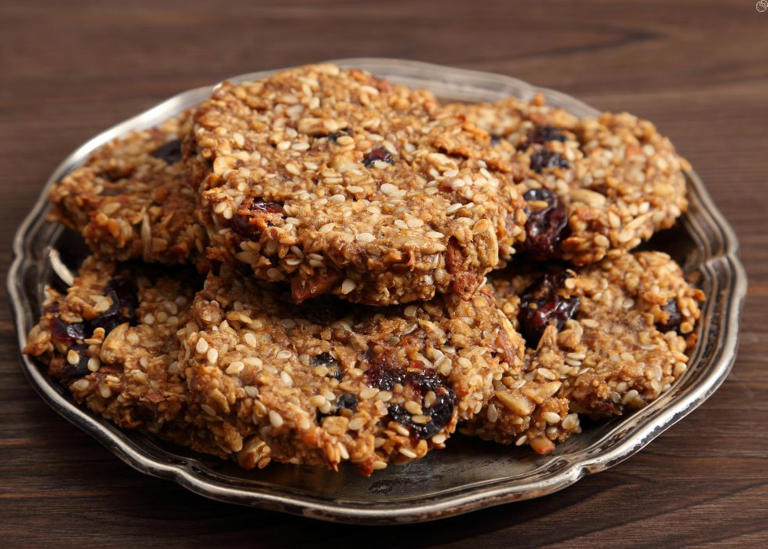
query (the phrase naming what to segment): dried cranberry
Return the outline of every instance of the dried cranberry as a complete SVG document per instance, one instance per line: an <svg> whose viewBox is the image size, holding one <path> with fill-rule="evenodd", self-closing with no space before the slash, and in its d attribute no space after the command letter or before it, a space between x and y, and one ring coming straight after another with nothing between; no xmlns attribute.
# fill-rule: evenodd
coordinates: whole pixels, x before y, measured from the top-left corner
<svg viewBox="0 0 768 549"><path fill-rule="evenodd" d="M386 148L382 147L378 147L369 152L364 156L363 161L364 166L369 168L373 166L376 161L380 161L385 162L389 164L393 164L394 162L393 156L391 154Z"/></svg>
<svg viewBox="0 0 768 549"><path fill-rule="evenodd" d="M51 334L53 339L59 342L70 344L77 340L82 340L86 338L87 324L83 322L69 324L65 322L58 317L54 317L51 327Z"/></svg>
<svg viewBox="0 0 768 549"><path fill-rule="evenodd" d="M347 409L353 411L357 410L358 401L357 397L350 393L344 393L338 397L337 402L337 409Z"/></svg>
<svg viewBox="0 0 768 549"><path fill-rule="evenodd" d="M119 169L115 168L105 170L99 173L100 176L112 182L116 182L122 179L129 177L134 170L128 169Z"/></svg>
<svg viewBox="0 0 768 549"><path fill-rule="evenodd" d="M410 415L404 407L398 404L392 404L387 407L389 417L396 422L406 426L410 426L412 424Z"/></svg>
<svg viewBox="0 0 768 549"><path fill-rule="evenodd" d="M337 360L329 352L324 352L314 356L311 360L311 366L326 366L328 369L327 377L332 377L339 380L343 377L343 370Z"/></svg>
<svg viewBox="0 0 768 549"><path fill-rule="evenodd" d="M409 428L418 438L423 439L431 438L447 425L451 421L455 405L455 395L451 392L445 392L439 395L431 407L423 411L431 419L426 423L417 423L413 422L412 417L404 407L398 404L389 405L387 409L389 417L394 421Z"/></svg>
<svg viewBox="0 0 768 549"><path fill-rule="evenodd" d="M163 160L168 164L174 164L180 161L182 157L181 144L181 139L175 139L164 144L151 152L152 156Z"/></svg>
<svg viewBox="0 0 768 549"><path fill-rule="evenodd" d="M554 258L559 255L559 245L566 231L568 222L565 206L555 193L546 189L540 188L528 190L522 197L528 202L546 202L547 206L541 209L534 209L528 208L528 216L525 227L526 231L526 239L519 247L521 252L525 253L535 260L542 261Z"/></svg>
<svg viewBox="0 0 768 549"><path fill-rule="evenodd" d="M264 229L270 226L273 226L276 219L283 211L283 205L279 203L260 200L258 199L252 199L243 203L238 209L231 222L231 226L233 231L243 237L253 240L257 240Z"/></svg>
<svg viewBox="0 0 768 549"><path fill-rule="evenodd" d="M323 413L319 410L316 411L316 423L321 424L324 418L330 416L339 415L340 410L349 410L353 412L356 411L358 403L358 398L354 395L350 393L342 393L338 398L336 402L336 407L328 413Z"/></svg>
<svg viewBox="0 0 768 549"><path fill-rule="evenodd" d="M560 141L562 142L566 140L566 136L562 133L560 129L549 125L542 125L540 126L535 126L528 136L528 144L543 144L550 141Z"/></svg>
<svg viewBox="0 0 768 549"><path fill-rule="evenodd" d="M138 300L136 288L130 280L121 278L114 278L105 287L103 291L104 295L110 298L112 305L106 312L96 317L89 322L91 330L100 327L104 329L106 333L110 332L116 326L125 322L135 325L137 321L136 316L136 310L138 306Z"/></svg>
<svg viewBox="0 0 768 549"><path fill-rule="evenodd" d="M430 417L430 421L424 424L413 422L409 413L401 405L395 404L389 406L388 411L391 419L409 428L418 437L424 439L429 438L438 432L450 422L454 410L456 398L455 393L448 387L444 378L431 371L408 371L390 364L385 357L380 355L371 361L372 365L366 372L367 383L382 390L392 391L397 383L412 388L415 392L422 396L431 391L435 393L436 399L429 408L422 409L424 414Z"/></svg>
<svg viewBox="0 0 768 549"><path fill-rule="evenodd" d="M661 309L667 314L667 318L666 322L657 321L656 326L660 331L665 333L672 330L679 331L679 328L682 321L682 315L679 310L676 298L671 298Z"/></svg>
<svg viewBox="0 0 768 549"><path fill-rule="evenodd" d="M455 395L451 392L439 394L431 407L427 409L426 413L431 419L431 421L421 426L421 431L418 435L422 438L430 438L446 426L451 420L455 405Z"/></svg>
<svg viewBox="0 0 768 549"><path fill-rule="evenodd" d="M375 387L381 390L392 391L396 383L404 384L407 374L403 369L392 367L387 364L383 361L377 361L365 372L368 385Z"/></svg>
<svg viewBox="0 0 768 549"><path fill-rule="evenodd" d="M565 299L558 293L567 277L565 270L555 273L547 273L524 290L521 299L520 311L518 317L521 332L528 346L535 348L547 326L554 323L558 330L562 329L564 323L574 315L578 308L579 298L575 296Z"/></svg>
<svg viewBox="0 0 768 549"><path fill-rule="evenodd" d="M316 355L312 358L311 363L313 366L326 365L326 366L335 364L337 362L335 358L328 352L324 352Z"/></svg>
<svg viewBox="0 0 768 549"><path fill-rule="evenodd" d="M540 150L533 153L530 160L530 165L531 169L540 174L544 169L553 168L569 168L569 164L567 160L558 153L546 150Z"/></svg>
<svg viewBox="0 0 768 549"><path fill-rule="evenodd" d="M90 372L88 365L89 356L87 354L88 346L83 344L70 346L68 354L73 351L77 353L79 357L78 362L74 365L69 362L69 360L66 361L62 370L60 376L63 381L68 381L88 375Z"/></svg>

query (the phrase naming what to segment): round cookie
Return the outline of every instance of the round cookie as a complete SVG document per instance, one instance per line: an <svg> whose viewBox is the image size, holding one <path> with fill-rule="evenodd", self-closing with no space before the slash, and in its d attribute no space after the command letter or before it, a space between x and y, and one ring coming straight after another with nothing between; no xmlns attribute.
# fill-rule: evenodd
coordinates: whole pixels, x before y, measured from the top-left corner
<svg viewBox="0 0 768 549"><path fill-rule="evenodd" d="M47 365L49 373L71 392L75 400L123 428L147 430L161 437L197 450L222 456L226 454L208 432L197 427L195 416L201 413L189 404L183 370L178 361L179 343L176 333L187 322L194 292L188 276L183 284L180 278L163 277L139 268L120 267L92 256L81 265L78 276L65 295L49 290L40 322L30 331L24 352L39 359Z"/></svg>
<svg viewBox="0 0 768 549"><path fill-rule="evenodd" d="M136 132L110 142L93 152L83 164L67 175L51 189L49 198L54 207L49 217L81 233L92 250L104 258L119 260L141 259L145 261L170 264L202 262L206 239L204 230L195 217L196 198L195 185L189 181L190 168L182 159L182 138L191 132L191 110L168 120L158 127Z"/></svg>
<svg viewBox="0 0 768 549"><path fill-rule="evenodd" d="M222 85L198 109L195 126L198 160L209 164L210 171L201 188L202 206L211 214L207 221L212 259L236 259L250 266L258 279L290 282L296 302L325 293L368 304L385 305L430 298L437 293L453 292L468 298L482 282L483 276L514 252L513 244L523 238L524 204L511 180L512 164L491 148L489 134L442 111L431 93L392 84L360 70L346 70L330 65L314 65L278 73L258 82Z"/></svg>
<svg viewBox="0 0 768 549"><path fill-rule="evenodd" d="M633 248L659 230L669 228L687 207L686 186L683 170L691 168L677 153L669 140L659 134L653 124L629 114L604 113L597 117L576 118L562 109L548 107L540 95L528 104L512 98L493 104L464 105L456 104L447 106L448 110L492 134L498 151L513 163L521 167L520 190L528 204L527 239L518 249L534 260L561 258L578 266L599 261L606 256Z"/></svg>
<svg viewBox="0 0 768 549"><path fill-rule="evenodd" d="M704 299L703 293L687 283L679 266L666 254L659 252L639 252L635 254L625 253L579 270L530 273L511 276L501 273L490 281L499 306L527 341L523 374L504 375L496 384L496 395L484 412L466 426L468 432L504 443L529 444L540 454L554 450L554 442L563 440L579 429L578 414L599 417L618 415L643 407L669 388L685 372L696 337L694 329L700 315L699 302Z"/></svg>
<svg viewBox="0 0 768 549"><path fill-rule="evenodd" d="M183 337L183 360L187 365L186 376L194 399L208 414L213 432L223 425L232 427L229 451L236 452L243 467L265 466L270 460L335 468L343 461L352 462L363 475L392 463L423 457L431 449L441 449L459 421L471 419L493 395L493 383L507 370L520 367L523 345L485 287L466 301L453 294L440 295L430 302L380 308L351 305L329 295L296 305L291 302L287 286L279 294L274 287L231 272L209 275L204 289L196 295L192 318Z"/></svg>

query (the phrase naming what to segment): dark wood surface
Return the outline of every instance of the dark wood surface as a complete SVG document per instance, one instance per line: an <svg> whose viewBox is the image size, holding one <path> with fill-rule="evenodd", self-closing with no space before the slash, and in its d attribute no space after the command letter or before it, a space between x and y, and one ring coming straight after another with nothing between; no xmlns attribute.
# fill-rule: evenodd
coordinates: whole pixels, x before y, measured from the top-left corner
<svg viewBox="0 0 768 549"><path fill-rule="evenodd" d="M90 136L172 94L243 72L340 57L379 56L407 58L503 73L570 93L604 109L624 109L654 120L696 168L739 236L751 286L743 315L738 361L729 379L708 402L633 458L605 473L592 476L555 495L430 524L388 528L346 527L217 503L195 496L174 484L138 474L48 408L27 384L18 365L14 331L7 304L0 308L0 546L53 545L108 547L200 545L237 546L325 544L337 548L377 545L521 546L558 543L571 546L716 544L768 545L768 164L768 13L757 13L754 0L531 2L496 1L272 2L229 1L127 2L24 2L0 3L0 229L0 262L5 271L11 260L11 237L40 192L42 184L61 159Z"/></svg>

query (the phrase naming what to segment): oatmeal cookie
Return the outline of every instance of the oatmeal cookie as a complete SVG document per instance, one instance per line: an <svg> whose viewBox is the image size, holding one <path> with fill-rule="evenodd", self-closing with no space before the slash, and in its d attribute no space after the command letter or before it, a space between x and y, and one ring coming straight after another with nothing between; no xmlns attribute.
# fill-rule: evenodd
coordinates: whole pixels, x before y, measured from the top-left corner
<svg viewBox="0 0 768 549"><path fill-rule="evenodd" d="M614 255L633 248L659 230L671 227L679 215L687 209L686 188L683 170L691 169L687 162L677 155L670 141L659 134L652 123L629 114L604 113L597 117L576 118L562 109L547 106L540 95L529 104L512 98L493 104L464 105L454 104L445 108L492 134L498 150L514 164L524 168L519 179L522 193L528 204L527 239L518 249L534 260L561 258L578 266L599 261L607 255Z"/></svg>
<svg viewBox="0 0 768 549"><path fill-rule="evenodd" d="M188 403L186 384L178 361L179 343L176 333L187 322L194 292L188 278L161 276L138 267L119 266L92 256L85 260L73 285L65 295L49 289L41 320L30 332L24 352L39 359L48 366L49 373L71 392L75 400L123 428L147 430L174 442L197 450L222 456L226 454L205 430L198 428L194 417L200 413Z"/></svg>
<svg viewBox="0 0 768 549"><path fill-rule="evenodd" d="M523 238L524 203L512 181L513 165L490 147L488 133L443 112L431 93L392 84L363 71L341 69L331 65L314 65L282 72L258 82L222 85L197 111L195 129L198 160L210 164L209 174L201 187L201 204L210 214L208 225L212 259L236 259L250 266L258 279L290 282L295 301L326 293L367 304L384 305L427 299L448 291L468 298L482 282L483 275L513 253L513 244Z"/></svg>
<svg viewBox="0 0 768 549"><path fill-rule="evenodd" d="M578 413L597 418L618 415L644 406L665 391L685 372L696 337L694 329L700 314L699 304L704 294L687 283L679 266L666 254L659 252L639 252L635 254L625 253L579 270L495 276L490 283L500 307L527 341L523 375L505 375L496 384L496 395L484 412L468 425L467 430L482 437L506 443L529 444L539 453L547 453L554 449L554 442L561 441L579 429Z"/></svg>
<svg viewBox="0 0 768 549"><path fill-rule="evenodd" d="M205 287L195 298L192 321L187 325L182 344L190 391L210 419L209 428L220 438L219 427L228 426L232 435L228 451L237 452L240 464L246 468L263 467L272 460L299 464L322 465L335 469L341 461L350 461L365 475L389 464L423 457L429 449L442 449L459 420L468 420L481 410L493 393L493 385L508 368L520 368L524 344L484 287L466 301L451 293L439 296L429 302L376 308L346 303L333 296L321 296L298 305L291 302L287 285L280 291L249 276L237 275L227 268L219 275L209 274Z"/></svg>
<svg viewBox="0 0 768 549"><path fill-rule="evenodd" d="M205 231L197 220L194 212L196 205L196 185L189 181L189 168L182 159L181 144L184 135L191 133L191 110L171 119L157 127L136 132L110 142L93 152L83 164L67 175L52 188L49 197L53 207L50 218L81 233L92 250L104 258L123 261L133 259L169 264L201 262L205 246Z"/></svg>

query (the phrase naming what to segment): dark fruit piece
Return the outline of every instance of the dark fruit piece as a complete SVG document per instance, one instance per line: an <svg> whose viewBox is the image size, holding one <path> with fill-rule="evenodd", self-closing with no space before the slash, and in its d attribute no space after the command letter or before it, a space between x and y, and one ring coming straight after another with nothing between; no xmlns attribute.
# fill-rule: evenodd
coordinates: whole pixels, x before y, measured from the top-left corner
<svg viewBox="0 0 768 549"><path fill-rule="evenodd" d="M413 422L410 413L402 406L398 404L388 405L388 414L391 419L407 427L420 439L428 439L435 435L451 421L455 405L455 395L451 392L440 394L430 408L423 410L425 415L430 416L430 421L424 424Z"/></svg>
<svg viewBox="0 0 768 549"><path fill-rule="evenodd" d="M565 271L554 273L548 273L526 288L521 297L520 311L518 317L521 332L529 347L536 348L545 328L549 325L554 323L558 330L562 329L564 323L574 315L578 308L579 298L575 296L567 299L559 295L558 291L562 288L564 281L568 277Z"/></svg>
<svg viewBox="0 0 768 549"><path fill-rule="evenodd" d="M316 412L316 421L318 424L322 424L323 419L330 416L339 415L342 410L349 410L353 412L357 410L358 400L355 395L348 393L342 393L337 400L335 409L328 413L323 413L318 410Z"/></svg>
<svg viewBox="0 0 768 549"><path fill-rule="evenodd" d="M383 365L375 364L366 371L367 382L369 386L375 387L381 390L392 391L396 383L404 384L407 373L403 370L398 368L390 368Z"/></svg>
<svg viewBox="0 0 768 549"><path fill-rule="evenodd" d="M133 173L133 169L123 169L123 170L115 168L116 169L108 169L99 173L100 176L112 182L116 182L122 179L129 177Z"/></svg>
<svg viewBox="0 0 768 549"><path fill-rule="evenodd" d="M373 166L374 162L379 161L385 162L390 164L394 164L394 159L389 151L383 147L379 147L369 152L364 156L363 161L364 166L369 168Z"/></svg>
<svg viewBox="0 0 768 549"><path fill-rule="evenodd" d="M270 226L273 226L275 221L281 217L283 210L282 204L274 202L264 201L256 199L250 199L242 203L238 209L231 222L231 226L233 231L243 237L252 240L257 240L264 229Z"/></svg>
<svg viewBox="0 0 768 549"><path fill-rule="evenodd" d="M387 407L389 417L393 420L401 424L406 426L410 426L412 422L411 423L410 415L404 407L398 404L392 404Z"/></svg>
<svg viewBox="0 0 768 549"><path fill-rule="evenodd" d="M181 139L175 139L160 146L151 153L152 156L163 160L169 165L174 164L180 161L182 157L181 144Z"/></svg>
<svg viewBox="0 0 768 549"><path fill-rule="evenodd" d="M332 377L339 380L343 377L343 370L337 360L329 352L324 352L314 356L311 360L311 366L326 366L328 369L327 377Z"/></svg>
<svg viewBox="0 0 768 549"><path fill-rule="evenodd" d="M78 362L73 365L68 361L68 356L60 375L63 381L68 381L88 375L91 371L87 368L89 357L87 354L88 346L81 344L70 346L68 353L73 351L77 353L79 357Z"/></svg>
<svg viewBox="0 0 768 549"><path fill-rule="evenodd" d="M119 278L114 278L104 287L103 294L111 299L112 304L109 310L93 319L89 322L91 331L99 327L103 328L107 334L118 325L128 321L132 325L136 325L136 310L138 306L138 300L136 288L130 280Z"/></svg>
<svg viewBox="0 0 768 549"><path fill-rule="evenodd" d="M533 260L542 261L558 257L559 253L559 245L565 234L568 223L565 206L555 193L546 189L541 188L528 190L523 196L526 202L547 203L546 207L527 207L528 218L525 225L526 233L526 240L519 246L520 252L528 254Z"/></svg>
<svg viewBox="0 0 768 549"><path fill-rule="evenodd" d="M546 150L539 150L532 154L530 161L530 166L533 171L540 173L545 169L552 168L568 168L570 163L558 153Z"/></svg>
<svg viewBox="0 0 768 549"><path fill-rule="evenodd" d="M440 394L430 408L426 409L426 414L430 416L431 421L421 426L422 432L418 434L422 438L429 438L436 434L450 422L453 414L455 403L455 397L453 393Z"/></svg>
<svg viewBox="0 0 768 549"><path fill-rule="evenodd" d="M78 340L83 340L86 336L87 326L84 322L68 324L60 319L59 317L54 317L51 327L51 332L53 339L59 342L68 344Z"/></svg>
<svg viewBox="0 0 768 549"><path fill-rule="evenodd" d="M394 404L388 407L389 416L393 420L409 428L418 437L424 439L429 438L438 432L448 424L452 418L456 399L454 392L446 384L446 380L434 372L428 371L407 371L389 364L383 356L372 361L372 365L366 372L368 384L383 390L391 391L398 382L405 387L410 387L419 395L423 397L428 391L434 391L436 399L429 408L423 408L423 413L432 419L425 424L414 423L408 411L400 405Z"/></svg>
<svg viewBox="0 0 768 549"><path fill-rule="evenodd" d="M528 144L543 144L550 141L560 141L562 142L566 140L566 136L562 133L560 129L549 125L542 125L540 126L535 126L528 137Z"/></svg>
<svg viewBox="0 0 768 549"><path fill-rule="evenodd" d="M347 409L352 411L356 410L358 404L358 400L356 396L350 393L342 393L337 400L337 409Z"/></svg>
<svg viewBox="0 0 768 549"><path fill-rule="evenodd" d="M334 364L337 362L335 358L329 352L324 352L314 356L311 361L312 365L315 366L324 365L329 366Z"/></svg>
<svg viewBox="0 0 768 549"><path fill-rule="evenodd" d="M657 322L656 325L659 330L665 333L672 330L679 331L679 328L682 321L682 315L679 310L676 299L672 297L661 309L667 314L667 318L666 322Z"/></svg>

